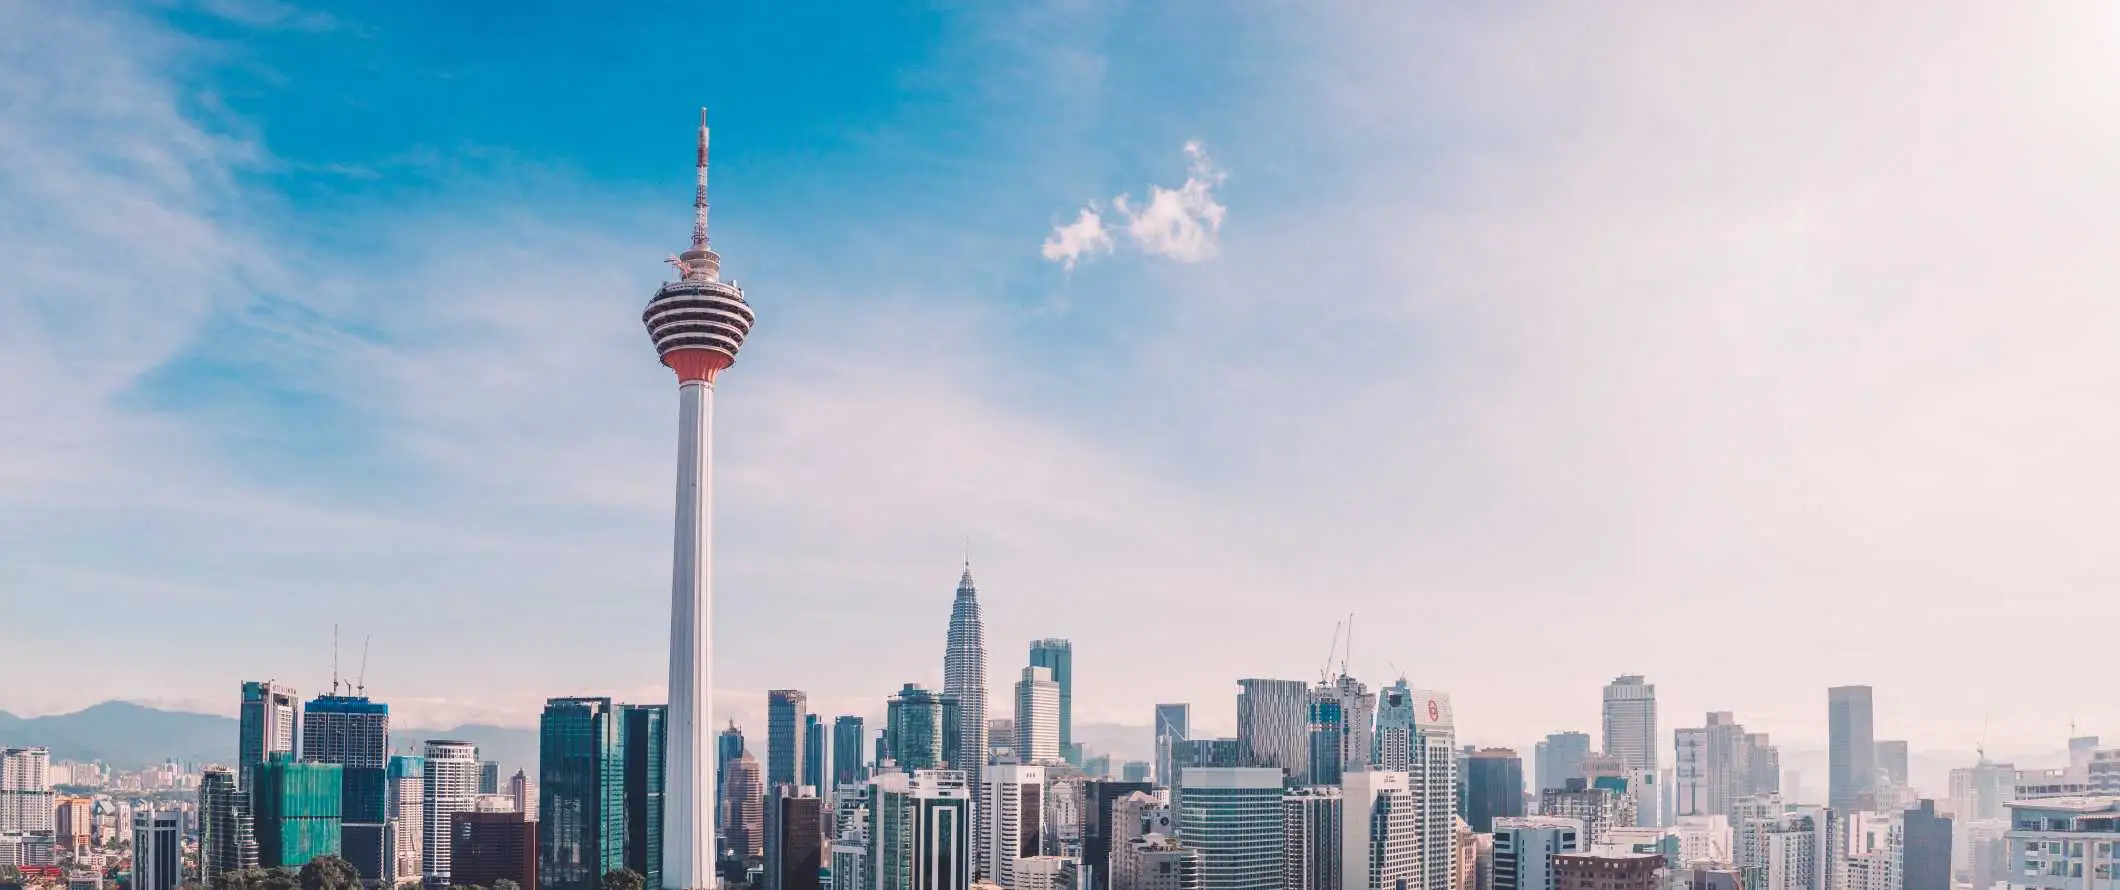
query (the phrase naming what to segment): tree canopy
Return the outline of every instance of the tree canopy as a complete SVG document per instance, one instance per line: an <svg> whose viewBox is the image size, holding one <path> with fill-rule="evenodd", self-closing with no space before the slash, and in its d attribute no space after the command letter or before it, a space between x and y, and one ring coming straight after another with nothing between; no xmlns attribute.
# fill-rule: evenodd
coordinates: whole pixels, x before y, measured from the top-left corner
<svg viewBox="0 0 2120 890"><path fill-rule="evenodd" d="M644 890L644 879L641 874L629 868L622 868L604 874L600 881L599 890Z"/></svg>

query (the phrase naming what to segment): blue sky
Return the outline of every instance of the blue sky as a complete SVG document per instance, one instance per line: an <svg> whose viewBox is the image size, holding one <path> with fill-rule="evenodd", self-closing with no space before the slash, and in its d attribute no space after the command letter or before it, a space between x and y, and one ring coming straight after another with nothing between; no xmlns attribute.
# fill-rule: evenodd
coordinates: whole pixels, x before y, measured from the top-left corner
<svg viewBox="0 0 2120 890"><path fill-rule="evenodd" d="M1145 724L1153 701L1193 700L1208 728L1228 728L1236 677L1314 675L1342 614L1356 613L1355 673L1452 691L1468 739L1523 746L1550 729L1594 726L1598 685L1625 671L1658 681L1669 727L1716 708L1791 741L1822 738L1826 685L1876 684L1880 732L1929 748L2058 744L2070 721L2120 736L2120 714L2075 684L2024 682L2021 650L2062 622L2116 617L2113 505L2120 223L2120 50L2110 7L1752 10L1169 3L631 5L588 18L567 4L319 9L256 0L131 5L41 3L0 11L0 251L0 590L0 674L0 708L40 714L116 697L227 712L243 678L328 683L330 624L372 641L367 684L412 723L527 722L545 695L661 696L675 400L637 316L687 234L693 115L713 109L715 240L762 319L719 399L718 681L730 716L753 723L765 688L805 687L827 712L874 712L901 682L933 682L965 540L986 601L999 690L1040 635L1076 640L1078 719Z"/></svg>

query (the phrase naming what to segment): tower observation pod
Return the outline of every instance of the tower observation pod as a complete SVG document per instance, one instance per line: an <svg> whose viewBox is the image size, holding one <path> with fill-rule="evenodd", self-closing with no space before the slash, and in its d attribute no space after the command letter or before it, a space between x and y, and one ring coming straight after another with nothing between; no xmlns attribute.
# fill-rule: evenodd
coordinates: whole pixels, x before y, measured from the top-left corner
<svg viewBox="0 0 2120 890"><path fill-rule="evenodd" d="M720 258L708 242L708 127L704 108L699 123L694 227L690 249L669 259L680 277L659 287L643 314L643 322L662 363L677 374L679 398L678 465L676 495L662 855L663 890L704 890L715 887L716 803L712 698L712 413L714 386L720 373L731 366L755 319L739 287L720 278Z"/></svg>

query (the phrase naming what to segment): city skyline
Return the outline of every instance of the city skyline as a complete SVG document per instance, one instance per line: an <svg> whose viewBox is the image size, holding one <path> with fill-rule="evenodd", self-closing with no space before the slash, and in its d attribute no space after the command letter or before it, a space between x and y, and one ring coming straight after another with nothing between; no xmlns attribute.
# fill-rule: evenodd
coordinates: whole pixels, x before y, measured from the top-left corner
<svg viewBox="0 0 2120 890"><path fill-rule="evenodd" d="M682 221L691 110L705 103L726 123L723 232L775 322L724 403L716 714L762 734L765 689L804 688L818 713L867 715L905 681L941 689L935 646L965 535L981 582L991 690L1006 687L1029 640L1071 640L1073 723L1146 724L1156 701L1190 701L1199 735L1233 731L1235 678L1310 679L1339 614L1359 615L1351 675L1451 691L1466 740L1525 749L1548 731L1598 728L1594 689L1623 672L1657 680L1666 728L1726 710L1783 744L1824 745L1820 689L1875 687L1877 735L1925 749L2019 748L2120 721L2120 706L2014 680L1961 656L2021 614L2111 614L2102 504L2120 502L2103 381L2112 284L2094 248L2118 238L2110 121L2056 111L2113 99L2113 27L2098 7L1941 11L1914 35L1869 19L1822 36L1790 11L1659 10L1624 22L1583 10L1445 11L1425 19L1106 9L920 14L864 9L858 22L762 22L734 9L716 30L752 36L698 60L582 55L605 79L575 86L465 38L459 59L416 35L482 36L484 24L378 9L367 19L91 9L57 4L0 10L4 82L29 85L0 140L18 160L0 176L0 202L18 212L0 247L23 261L0 291L0 400L14 420L0 469L0 550L41 557L0 570L0 594L27 625L95 632L108 656L65 671L73 633L39 634L0 652L0 670L41 680L0 694L0 710L53 714L114 697L230 714L229 685L246 677L323 690L331 622L375 639L366 683L404 725L528 724L550 695L666 701L662 648L621 646L594 673L538 656L579 638L639 639L668 620L669 379L643 360L635 318ZM1746 643L1787 662L1770 683L1670 645L1705 608L1745 610ZM825 31L872 34L814 74L775 60ZM2041 89L1937 92L1887 73L1950 70ZM641 45L667 23L619 17L587 27L590 47ZM1134 683L1135 654L1171 645L1171 627L1194 628L1151 690ZM1139 50L1201 31L1232 51L1201 57ZM155 287L105 287L117 251ZM512 39L555 39L561 23L526 13ZM1765 33L1801 50L1765 55L1734 35ZM236 644L166 655L206 629ZM1497 669L1496 652L1538 659L1543 674ZM867 657L787 659L794 645ZM1684 88L1639 73L1686 67Z"/></svg>

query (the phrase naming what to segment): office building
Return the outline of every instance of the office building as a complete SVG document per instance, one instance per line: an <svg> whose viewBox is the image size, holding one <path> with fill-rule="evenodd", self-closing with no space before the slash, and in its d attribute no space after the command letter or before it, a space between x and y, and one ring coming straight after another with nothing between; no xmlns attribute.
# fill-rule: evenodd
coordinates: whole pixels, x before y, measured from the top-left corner
<svg viewBox="0 0 2120 890"><path fill-rule="evenodd" d="M756 317L739 286L721 279L721 258L709 241L707 187L709 133L703 109L698 134L694 223L690 248L673 259L680 279L660 285L641 317L662 363L677 374L679 401L678 469L675 480L676 503L666 739L667 776L663 845L665 883L674 888L704 888L716 885L716 771L708 764L713 700L712 476L713 398L718 376L732 365Z"/></svg>
<svg viewBox="0 0 2120 890"><path fill-rule="evenodd" d="M1186 703L1162 703L1155 706L1153 721L1154 779L1159 786L1170 787L1175 774L1172 756L1175 745L1190 739L1190 706Z"/></svg>
<svg viewBox="0 0 2120 890"><path fill-rule="evenodd" d="M843 834L829 844L829 886L837 890L871 890L876 884L875 877L868 865L868 840L865 832Z"/></svg>
<svg viewBox="0 0 2120 890"><path fill-rule="evenodd" d="M612 699L600 697L548 698L540 720L540 793L538 830L539 879L544 890L594 890L603 874L624 867L625 813L623 748L621 744L621 720Z"/></svg>
<svg viewBox="0 0 2120 890"><path fill-rule="evenodd" d="M43 747L0 747L0 832L55 834L56 800L51 775L49 750Z"/></svg>
<svg viewBox="0 0 2120 890"><path fill-rule="evenodd" d="M974 798L983 785L988 739L987 651L979 602L967 559L955 593L947 633L942 696L934 697L936 729L933 749L921 749L919 758L909 758L893 741L892 756L903 770L945 768L961 771ZM977 824L977 801L968 802L973 824ZM893 731L899 721L891 718Z"/></svg>
<svg viewBox="0 0 2120 890"><path fill-rule="evenodd" d="M1551 859L1555 890L1662 890L1660 872L1667 866L1664 857L1654 853L1608 853L1576 852L1555 854Z"/></svg>
<svg viewBox="0 0 2120 890"><path fill-rule="evenodd" d="M1152 784L1145 782L1129 782L1104 779L1088 782L1083 789L1085 808L1082 836L1082 862L1080 890L1109 890L1112 858L1117 842L1145 831L1121 832L1123 827L1116 822L1115 806L1117 802L1138 793L1151 800Z"/></svg>
<svg viewBox="0 0 2120 890"><path fill-rule="evenodd" d="M1072 858L1054 855L1042 855L1023 858L1017 862L1014 890L1074 890L1079 876L1079 863Z"/></svg>
<svg viewBox="0 0 2120 890"><path fill-rule="evenodd" d="M1951 890L1952 868L1952 819L1937 815L1934 800L1923 799L1902 814L1903 832L1903 858L1902 873L1904 890Z"/></svg>
<svg viewBox="0 0 2120 890"><path fill-rule="evenodd" d="M159 811L147 808L134 811L132 822L132 867L128 890L174 890L183 883L184 871L182 856L183 812L174 809Z"/></svg>
<svg viewBox="0 0 2120 890"><path fill-rule="evenodd" d="M388 706L359 695L321 695L306 704L300 743L302 761L339 764L342 768L341 854L365 882L374 884L396 876L390 872L395 864L386 826L389 821L387 780L390 722Z"/></svg>
<svg viewBox="0 0 2120 890"><path fill-rule="evenodd" d="M1033 641L1030 645L1028 666L1047 668L1058 691L1057 716L1058 747L1067 762L1079 764L1079 757L1075 752L1075 743L1072 720L1072 641L1060 638L1047 638Z"/></svg>
<svg viewBox="0 0 2120 890"><path fill-rule="evenodd" d="M664 804L667 768L666 753L668 708L664 705L620 705L620 742L623 766L624 866L643 876L645 890L661 890ZM512 784L525 781L520 771ZM526 818L535 819L534 815L526 812Z"/></svg>
<svg viewBox="0 0 2120 890"><path fill-rule="evenodd" d="M1239 761L1244 767L1270 767L1280 769L1289 780L1300 782L1308 777L1308 688L1302 681L1251 678L1238 681L1240 690L1237 702Z"/></svg>
<svg viewBox="0 0 2120 890"><path fill-rule="evenodd" d="M743 732L732 719L726 727L716 735L716 788L725 784L727 765L748 750Z"/></svg>
<svg viewBox="0 0 2120 890"><path fill-rule="evenodd" d="M1059 730L1059 687L1046 667L1030 666L1023 669L1020 680L1015 686L1015 752L1020 762L1035 764L1052 764L1061 762L1061 748Z"/></svg>
<svg viewBox="0 0 2120 890"><path fill-rule="evenodd" d="M1584 826L1584 848L1603 843L1608 829L1635 827L1634 798L1621 789L1607 785L1588 785L1572 779L1566 789L1541 791L1539 815L1574 819Z"/></svg>
<svg viewBox="0 0 2120 890"><path fill-rule="evenodd" d="M1306 756L1309 765L1307 775L1294 778L1298 783L1312 785L1337 785L1345 769L1343 758L1347 724L1336 689L1322 685L1314 689L1306 706Z"/></svg>
<svg viewBox="0 0 2120 890"><path fill-rule="evenodd" d="M1983 757L1974 766L1954 769L1949 773L1950 793L1949 797L1953 818L1961 822L1983 821L2006 818L2008 803L2014 799L2016 769L2012 763L1991 763Z"/></svg>
<svg viewBox="0 0 2120 890"><path fill-rule="evenodd" d="M969 724L960 702L954 695L936 693L909 683L888 700L884 745L899 770L906 772L954 767L961 758L969 768L969 761L983 759L961 757L964 750L981 751L985 746L985 719L981 716L975 746L967 750L965 732ZM968 783L976 771L965 768Z"/></svg>
<svg viewBox="0 0 2120 890"><path fill-rule="evenodd" d="M1591 737L1586 733L1571 731L1551 733L1537 745L1535 752L1535 791L1565 788L1568 779L1587 779L1583 766L1591 751Z"/></svg>
<svg viewBox="0 0 2120 890"><path fill-rule="evenodd" d="M979 873L1008 890L1017 890L1016 860L1040 855L1044 828L1046 770L1043 766L1027 764L995 764L988 767L986 776L983 831L978 852Z"/></svg>
<svg viewBox="0 0 2120 890"><path fill-rule="evenodd" d="M1655 688L1639 675L1622 675L1603 688L1603 754L1618 757L1628 767L1653 772L1658 766L1658 727Z"/></svg>
<svg viewBox="0 0 2120 890"><path fill-rule="evenodd" d="M249 785L259 866L266 869L281 867L298 868L319 856L340 855L343 769L339 764L297 763L288 752L275 752L264 762L253 767Z"/></svg>
<svg viewBox="0 0 2120 890"><path fill-rule="evenodd" d="M1675 731L1676 765L1674 772L1674 799L1676 816L1728 815L1735 800L1753 794L1749 761L1750 737L1730 712L1710 712L1703 727L1681 728Z"/></svg>
<svg viewBox="0 0 2120 890"><path fill-rule="evenodd" d="M1832 890L1830 866L1833 856L1831 816L1825 808L1800 807L1777 815L1757 816L1745 815L1740 833L1739 867L1757 869L1758 890Z"/></svg>
<svg viewBox="0 0 2120 890"><path fill-rule="evenodd" d="M424 826L421 855L425 885L431 890L452 886L451 869L452 818L456 813L472 811L476 794L478 765L477 748L473 743L457 740L429 740L425 743L422 761L422 822Z"/></svg>
<svg viewBox="0 0 2120 890"><path fill-rule="evenodd" d="M1168 777L1154 777L1159 787L1172 787L1185 768L1194 766L1215 767L1234 767L1242 765L1239 742L1235 739L1192 739L1188 740L1175 740L1170 743L1171 773Z"/></svg>
<svg viewBox="0 0 2120 890"><path fill-rule="evenodd" d="M819 714L805 713L803 733L804 739L800 784L822 791L831 788L832 774L829 761L833 752L828 725Z"/></svg>
<svg viewBox="0 0 2120 890"><path fill-rule="evenodd" d="M216 876L258 868L258 858L248 794L240 790L233 771L226 767L210 766L202 774L199 793L198 820L200 882L211 887Z"/></svg>
<svg viewBox="0 0 2120 890"><path fill-rule="evenodd" d="M1336 890L1342 886L1342 857L1344 798L1341 788L1317 786L1289 790L1282 799L1282 890Z"/></svg>
<svg viewBox="0 0 2120 890"><path fill-rule="evenodd" d="M1829 688L1828 728L1829 732L1829 806L1839 813L1868 808L1868 798L1874 790L1876 742L1874 737L1872 691L1869 686L1846 686Z"/></svg>
<svg viewBox="0 0 2120 890"><path fill-rule="evenodd" d="M276 753L296 756L301 716L299 700L293 688L269 680L243 682L239 717L239 740L236 773L238 780L247 787L252 769Z"/></svg>
<svg viewBox="0 0 2120 890"><path fill-rule="evenodd" d="M802 783L801 775L807 732L807 697L803 691L790 689L769 690L767 705L768 735L768 751L765 782L769 790L785 785L792 786Z"/></svg>
<svg viewBox="0 0 2120 890"><path fill-rule="evenodd" d="M500 766L497 761L485 760L479 764L478 795L492 795L500 793L499 782Z"/></svg>
<svg viewBox="0 0 2120 890"><path fill-rule="evenodd" d="M1411 689L1403 678L1384 690L1380 698L1376 734L1376 770L1406 773L1419 810L1419 824L1421 880L1409 890L1448 890L1456 871L1453 828L1456 817L1457 754L1453 710L1448 695L1436 691Z"/></svg>
<svg viewBox="0 0 2120 890"><path fill-rule="evenodd" d="M974 858L970 791L963 771L921 770L913 773L881 773L871 781L870 793L872 812L867 862L874 879L875 890L970 890Z"/></svg>
<svg viewBox="0 0 2120 890"><path fill-rule="evenodd" d="M422 878L425 833L424 800L425 765L423 757L416 755L391 755L386 774L388 825L392 855L391 879L393 886L400 881Z"/></svg>
<svg viewBox="0 0 2120 890"><path fill-rule="evenodd" d="M858 716L839 716L834 719L832 727L831 788L864 783L867 777L864 753L864 719Z"/></svg>
<svg viewBox="0 0 2120 890"><path fill-rule="evenodd" d="M1198 848L1203 854L1202 887L1206 890L1246 890L1278 884L1282 877L1282 809L1284 766L1228 768L1191 768L1183 770L1172 802L1179 833L1186 846Z"/></svg>
<svg viewBox="0 0 2120 890"><path fill-rule="evenodd" d="M1837 890L1904 890L1903 865L1904 846L1903 823L1899 813L1858 812L1837 816L1844 827L1834 837L1835 850L1838 861L1838 876L1832 885Z"/></svg>
<svg viewBox="0 0 2120 890"><path fill-rule="evenodd" d="M1583 823L1575 819L1541 816L1500 818L1496 820L1493 835L1491 890L1557 890L1558 880L1552 861L1555 856L1581 851L1587 847Z"/></svg>
<svg viewBox="0 0 2120 890"><path fill-rule="evenodd" d="M1908 742L1904 740L1880 740L1875 743L1874 762L1882 777L1895 787L1904 788L1909 786L1909 753Z"/></svg>
<svg viewBox="0 0 2120 890"><path fill-rule="evenodd" d="M518 770L509 780L506 796L510 798L514 810L523 813L526 821L537 821L539 817L538 805L539 801L539 784L523 770Z"/></svg>
<svg viewBox="0 0 2120 890"><path fill-rule="evenodd" d="M1114 852L1110 890L1205 890L1205 857L1202 850L1180 844L1174 837L1153 833L1125 840Z"/></svg>
<svg viewBox="0 0 2120 890"><path fill-rule="evenodd" d="M767 790L764 779L764 769L753 754L746 751L730 762L727 768L727 783L721 787L722 797L719 817L729 850L738 858L753 859L762 857L764 852L764 813Z"/></svg>
<svg viewBox="0 0 2120 890"><path fill-rule="evenodd" d="M767 801L764 858L764 890L822 890L821 869L824 859L823 840L824 836L823 801L807 787L793 788L784 785L772 790Z"/></svg>
<svg viewBox="0 0 2120 890"><path fill-rule="evenodd" d="M1473 832L1490 833L1495 818L1524 816L1524 788L1522 762L1512 749L1488 748L1476 751L1464 760L1465 819Z"/></svg>
<svg viewBox="0 0 2120 890"><path fill-rule="evenodd" d="M1342 885L1349 890L1394 890L1423 887L1429 880L1422 857L1426 839L1420 835L1424 816L1406 772L1363 770L1346 774L1344 790L1345 817L1343 830ZM1442 839L1450 851L1442 857L1447 868L1455 862L1458 846L1453 813L1451 831ZM1454 866L1437 890L1449 890L1456 885L1457 875Z"/></svg>
<svg viewBox="0 0 2120 890"><path fill-rule="evenodd" d="M497 880L510 880L526 890L540 886L541 874L540 832L536 823L527 820L521 812L481 812L465 811L451 814L450 875L460 886L492 888Z"/></svg>

